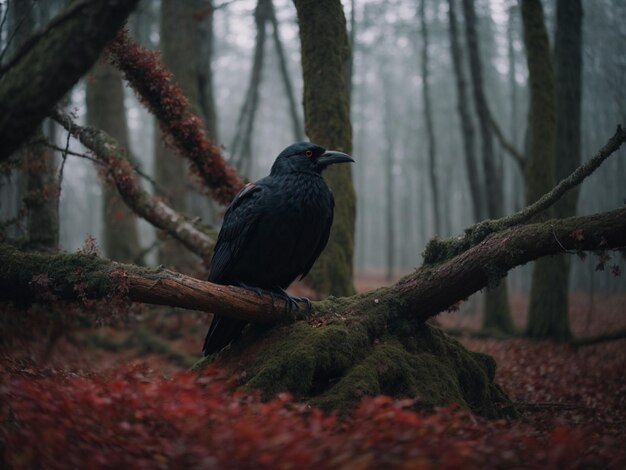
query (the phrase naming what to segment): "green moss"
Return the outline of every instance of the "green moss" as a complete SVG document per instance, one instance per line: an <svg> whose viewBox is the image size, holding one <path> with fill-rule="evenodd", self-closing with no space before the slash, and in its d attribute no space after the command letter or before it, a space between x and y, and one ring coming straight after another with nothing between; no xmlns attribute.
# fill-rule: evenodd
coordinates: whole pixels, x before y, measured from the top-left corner
<svg viewBox="0 0 626 470"><path fill-rule="evenodd" d="M497 232L506 228L504 224L495 220L485 220L466 229L463 237L453 238L442 240L435 238L431 239L427 244L423 253L424 265L434 265L448 260L460 254L481 242L490 234Z"/></svg>
<svg viewBox="0 0 626 470"><path fill-rule="evenodd" d="M242 386L247 390L260 389L266 399L282 391L290 391L298 397L324 409L346 409L364 396L385 394L398 398L404 397L417 398L419 403L428 406L456 403L473 411L488 416L501 416L500 405L509 401L494 382L495 362L490 356L471 352L437 328L427 325L419 325L393 318L393 304L380 307L389 311L387 321L374 327L366 321L351 319L337 320L315 327L303 322L277 328L247 343L247 347L240 348L240 344L225 352L227 366L245 370Z"/></svg>
<svg viewBox="0 0 626 470"><path fill-rule="evenodd" d="M110 276L111 265L109 261L93 255L67 254L61 254L53 256L41 253L30 253L22 252L8 245L0 245L0 277L3 287L11 291L13 298L31 298L38 293L44 294L46 290L63 297L74 297L78 295L92 296L102 296L114 292L115 288L114 280ZM37 282L32 282L35 276L45 273L47 278Z"/></svg>
<svg viewBox="0 0 626 470"><path fill-rule="evenodd" d="M273 332L274 338L279 338L271 343L271 347L260 352L247 374L250 379L245 384L246 388L263 390L265 396L271 396L281 391L287 390L300 396L313 396L327 387L370 349L370 340L365 330L361 327L349 328L342 322L331 323L314 328L303 322L280 328Z"/></svg>

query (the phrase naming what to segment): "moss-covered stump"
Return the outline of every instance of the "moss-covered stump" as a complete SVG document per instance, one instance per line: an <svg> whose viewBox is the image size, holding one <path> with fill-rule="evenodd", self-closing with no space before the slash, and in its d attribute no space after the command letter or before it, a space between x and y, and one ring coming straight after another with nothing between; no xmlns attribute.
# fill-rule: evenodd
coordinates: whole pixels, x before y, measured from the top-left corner
<svg viewBox="0 0 626 470"><path fill-rule="evenodd" d="M345 409L363 397L384 394L399 398L415 398L421 407L456 403L479 414L490 417L502 416L510 403L503 391L494 383L495 361L490 356L470 351L439 329L427 324L389 328L380 335L355 320L339 319L325 323L311 324L303 321L269 330L250 328L237 343L222 352L216 362L238 378L238 385L247 390L261 390L265 398L270 398L280 392L289 391L298 398L326 410Z"/></svg>

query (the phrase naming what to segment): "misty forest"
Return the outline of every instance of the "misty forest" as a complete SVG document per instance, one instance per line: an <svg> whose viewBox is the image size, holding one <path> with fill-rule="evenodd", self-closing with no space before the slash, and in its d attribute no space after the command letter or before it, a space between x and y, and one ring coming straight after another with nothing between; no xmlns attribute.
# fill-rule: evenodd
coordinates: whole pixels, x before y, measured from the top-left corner
<svg viewBox="0 0 626 470"><path fill-rule="evenodd" d="M0 0L0 468L624 468L626 464L626 313L626 149L626 1L607 0Z"/></svg>

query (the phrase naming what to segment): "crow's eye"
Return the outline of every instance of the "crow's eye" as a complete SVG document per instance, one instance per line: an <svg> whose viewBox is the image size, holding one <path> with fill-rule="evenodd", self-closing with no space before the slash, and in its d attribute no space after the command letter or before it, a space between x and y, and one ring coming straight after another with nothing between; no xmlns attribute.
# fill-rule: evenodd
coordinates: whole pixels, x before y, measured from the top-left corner
<svg viewBox="0 0 626 470"><path fill-rule="evenodd" d="M310 158L311 157L313 156L313 151L311 150L306 150L305 153L306 156Z"/></svg>

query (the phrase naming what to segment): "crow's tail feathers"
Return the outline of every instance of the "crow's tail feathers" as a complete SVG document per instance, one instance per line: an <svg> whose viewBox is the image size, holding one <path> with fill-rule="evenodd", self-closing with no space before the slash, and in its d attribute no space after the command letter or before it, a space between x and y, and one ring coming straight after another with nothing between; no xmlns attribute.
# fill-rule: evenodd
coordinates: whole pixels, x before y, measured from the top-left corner
<svg viewBox="0 0 626 470"><path fill-rule="evenodd" d="M218 352L233 341L239 337L247 322L224 317L219 315L215 315L209 328L203 347L203 354L206 356Z"/></svg>

